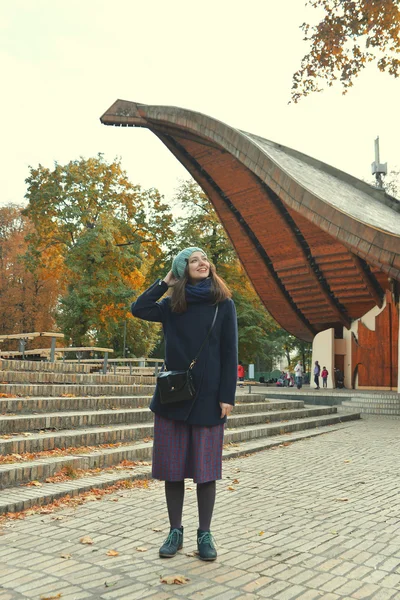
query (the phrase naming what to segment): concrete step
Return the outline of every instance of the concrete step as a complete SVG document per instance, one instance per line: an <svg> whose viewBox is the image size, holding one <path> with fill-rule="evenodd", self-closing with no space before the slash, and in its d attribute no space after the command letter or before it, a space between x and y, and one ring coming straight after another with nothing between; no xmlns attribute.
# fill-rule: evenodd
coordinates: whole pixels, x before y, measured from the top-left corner
<svg viewBox="0 0 400 600"><path fill-rule="evenodd" d="M151 395L133 396L88 396L66 397L40 397L18 398L0 398L0 415L5 415L8 413L28 414L35 413L51 413L57 411L76 411L104 409L127 408L141 408L149 406L152 397Z"/></svg>
<svg viewBox="0 0 400 600"><path fill-rule="evenodd" d="M399 399L390 398L383 400L378 400L371 398L359 398L348 401L344 401L341 406L345 410L359 411L362 414L396 416L400 416L400 396Z"/></svg>
<svg viewBox="0 0 400 600"><path fill-rule="evenodd" d="M153 420L148 422L136 424L121 424L104 427L92 427L59 431L44 431L40 433L30 433L11 435L0 437L0 455L32 453L43 451L76 447L92 447L107 444L129 443L153 436Z"/></svg>
<svg viewBox="0 0 400 600"><path fill-rule="evenodd" d="M90 490L104 488L125 480L145 479L150 477L150 466L139 466L131 470L104 471L95 476L88 476L62 483L50 484L43 483L43 487L25 487L20 485L0 491L0 514L21 511L36 506L42 506L67 495L71 497ZM349 422L326 426L321 426L317 429L313 429L285 434L272 438L265 438L251 439L232 446L226 441L223 453L223 460L230 459L263 450L292 443L319 435L330 433L356 424L355 420Z"/></svg>
<svg viewBox="0 0 400 600"><path fill-rule="evenodd" d="M152 451L152 443L139 443L126 446L121 446L117 448L103 449L77 455L70 455L50 457L20 463L0 464L0 490L31 481L42 481L58 472L65 467L67 467L72 470L77 469L103 469L114 465L118 465L122 460L139 461L151 459Z"/></svg>
<svg viewBox="0 0 400 600"><path fill-rule="evenodd" d="M240 442L261 437L266 437L284 434L307 429L321 427L354 420L360 419L360 413L352 413L340 414L336 413L293 420L285 422L279 422L271 424L264 424L254 425L247 427L240 427L232 429L225 430L225 438L233 443Z"/></svg>
<svg viewBox="0 0 400 600"><path fill-rule="evenodd" d="M236 399L236 401L233 414L241 414L249 412L266 411L273 411L278 410L282 411L299 409L304 408L304 402L300 401L270 400L265 400L260 397L256 403L256 401L250 402L242 402L241 399Z"/></svg>
<svg viewBox="0 0 400 600"><path fill-rule="evenodd" d="M137 408L149 406L152 396L91 396L63 397L0 398L0 415L5 415L8 413L16 413L20 414L35 413L62 411L71 411L119 408ZM242 396L238 395L236 399L235 413L239 414L244 412L258 410L257 407L261 410L274 410L279 409L284 410L304 407L304 402L300 401L269 400L265 401L260 397L256 397L257 402L242 402Z"/></svg>
<svg viewBox="0 0 400 600"><path fill-rule="evenodd" d="M152 395L154 391L154 385L142 385L138 384L132 385L122 385L100 384L92 384L0 384L0 395L4 394L23 397L31 396L48 397L59 397L64 394L68 394L76 396L103 396L114 395L118 396L141 395Z"/></svg>
<svg viewBox="0 0 400 600"><path fill-rule="evenodd" d="M43 371L48 372L71 373L90 373L91 369L91 366L86 364L68 363L57 361L53 363L48 362L25 360L8 360L0 358L0 370L4 371L8 370L13 371Z"/></svg>
<svg viewBox="0 0 400 600"><path fill-rule="evenodd" d="M284 411L280 410L272 411L252 412L244 414L237 414L236 411L229 417L228 428L276 422L284 423L293 420L335 414L337 411L336 407L307 407L302 409L286 410Z"/></svg>
<svg viewBox="0 0 400 600"><path fill-rule="evenodd" d="M149 466L139 466L133 470L104 471L96 475L92 475L67 482L52 484L43 484L43 487L27 487L21 486L10 488L0 491L0 514L18 512L36 506L43 506L66 496L74 497L81 493L91 490L100 489L110 486L121 481L132 481L140 479L149 479L151 474Z"/></svg>
<svg viewBox="0 0 400 600"><path fill-rule="evenodd" d="M399 402L399 394L394 391L378 391L372 390L368 391L364 390L340 389L321 389L317 391L310 387L306 386L299 390L275 389L268 388L262 391L263 397L268 398L293 400L297 399L302 400L307 404L320 405L339 405L345 402L361 401L363 402L376 401L379 406L383 406L390 401Z"/></svg>
<svg viewBox="0 0 400 600"><path fill-rule="evenodd" d="M102 385L106 384L111 385L127 385L138 384L155 385L156 381L154 376L120 374L115 375L113 374L91 373L67 373L36 371L18 371L4 370L0 372L0 380L2 383L27 384L77 384Z"/></svg>
<svg viewBox="0 0 400 600"><path fill-rule="evenodd" d="M105 426L119 424L146 422L152 420L152 413L146 408L136 408L130 409L126 409L66 412L44 413L36 415L31 414L25 415L5 415L0 417L0 432L7 434L21 432L28 432L52 429L61 430L75 428L97 426Z"/></svg>
<svg viewBox="0 0 400 600"><path fill-rule="evenodd" d="M38 428L40 433L33 431L27 427L33 415L28 415L19 420L18 428L21 433L7 433L0 437L0 455L30 453L59 448L66 448L88 446L96 446L101 444L120 443L125 443L153 435L153 415L148 409L138 410L127 416L123 411L116 416L116 423L110 423L106 426L81 426L77 429L71 429L54 427L55 431L45 431L51 427ZM326 414L314 409L312 415L309 408L296 413L284 411L276 411L270 410L259 413L255 422L264 424L268 421L288 420L290 413L292 419L315 415ZM229 427L241 427L252 423L252 413L244 413L241 419L233 414L229 420ZM86 420L88 413L77 413L77 415L67 413L67 417L71 415L73 423L77 423L81 419ZM38 415L36 425L45 425L48 415ZM115 411L102 411L108 414L115 415ZM63 416L63 413L56 413L54 417ZM128 418L137 420L130 423ZM99 419L105 418L101 413ZM235 408L239 410L243 407L239 406ZM97 411L89 413L97 415ZM64 425L72 421L64 421ZM49 423L58 423L54 420Z"/></svg>
<svg viewBox="0 0 400 600"><path fill-rule="evenodd" d="M277 400L279 401L286 400L281 398L267 397L260 393L249 393L237 387L235 398L235 403L239 402L242 404L246 403L261 402L268 402ZM299 399L290 399L290 401L295 401Z"/></svg>
<svg viewBox="0 0 400 600"><path fill-rule="evenodd" d="M108 426L117 424L138 423L153 421L153 415L147 408L127 408L111 410L77 411L31 414L5 415L0 416L0 433L7 434L53 429L60 430L84 427ZM335 407L312 407L289 410L270 410L270 406L257 405L259 412L254 412L254 404L253 411L247 411L241 414L241 407L229 418L229 427L236 427L244 425L303 418L311 416L330 414L336 411Z"/></svg>
<svg viewBox="0 0 400 600"><path fill-rule="evenodd" d="M0 489L35 480L41 481L57 472L67 465L74 469L102 468L117 464L123 460L147 460L151 458L152 444L139 441L137 443L111 448L103 448L82 454L41 458L42 459L13 463L4 463L0 465ZM358 418L359 415L350 414L346 415L329 414L320 416L309 417L273 424L244 425L239 428L227 429L225 433L225 444L244 442L253 439L277 435L340 423ZM147 432L152 434L152 429L149 425ZM143 436L143 427L140 432ZM229 425L231 425L231 416Z"/></svg>

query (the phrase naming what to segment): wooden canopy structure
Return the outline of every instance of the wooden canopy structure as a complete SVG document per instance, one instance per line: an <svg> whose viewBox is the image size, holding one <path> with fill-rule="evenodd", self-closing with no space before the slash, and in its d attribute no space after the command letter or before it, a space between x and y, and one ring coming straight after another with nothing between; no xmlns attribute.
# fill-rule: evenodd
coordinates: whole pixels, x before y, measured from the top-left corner
<svg viewBox="0 0 400 600"><path fill-rule="evenodd" d="M150 106L118 99L100 118L105 125L148 128L158 137L186 168L208 195L254 287L269 312L287 331L304 340L311 341L317 332L330 328L342 329L377 305L382 306L385 291L400 280L400 202L378 189L341 171L292 149L231 127L208 116L176 107Z"/></svg>

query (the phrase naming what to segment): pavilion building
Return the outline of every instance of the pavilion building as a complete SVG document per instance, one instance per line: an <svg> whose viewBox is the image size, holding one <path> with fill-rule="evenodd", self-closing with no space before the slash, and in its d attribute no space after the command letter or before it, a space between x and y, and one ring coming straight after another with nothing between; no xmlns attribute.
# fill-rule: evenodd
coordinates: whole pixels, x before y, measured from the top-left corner
<svg viewBox="0 0 400 600"><path fill-rule="evenodd" d="M185 167L209 197L258 295L269 312L283 328L300 339L313 342L313 358L333 373L335 367L344 372L346 388L400 390L399 356L400 202L385 192L333 167L290 148L234 128L205 115L175 107L151 106L118 99L100 118L105 125L148 128L159 138Z"/></svg>

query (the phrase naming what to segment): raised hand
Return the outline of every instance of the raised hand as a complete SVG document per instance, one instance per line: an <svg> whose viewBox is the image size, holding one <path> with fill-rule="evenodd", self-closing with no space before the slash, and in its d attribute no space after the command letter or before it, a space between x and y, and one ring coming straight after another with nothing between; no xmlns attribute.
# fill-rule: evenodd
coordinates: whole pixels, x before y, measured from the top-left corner
<svg viewBox="0 0 400 600"><path fill-rule="evenodd" d="M169 286L167 287L172 287L176 284L178 280L177 279L172 272L172 270L168 272L168 274L164 277L163 281Z"/></svg>

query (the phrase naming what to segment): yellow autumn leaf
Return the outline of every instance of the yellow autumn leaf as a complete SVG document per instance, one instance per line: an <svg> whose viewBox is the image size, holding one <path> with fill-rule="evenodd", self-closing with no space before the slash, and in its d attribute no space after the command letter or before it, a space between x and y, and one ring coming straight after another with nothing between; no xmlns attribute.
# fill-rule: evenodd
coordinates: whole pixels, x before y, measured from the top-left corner
<svg viewBox="0 0 400 600"><path fill-rule="evenodd" d="M161 583L164 583L170 585L174 584L179 585L185 584L189 582L191 580L190 579L182 575L168 575L170 576L165 576L161 578L160 579Z"/></svg>
<svg viewBox="0 0 400 600"><path fill-rule="evenodd" d="M85 537L80 538L80 543L85 544L86 544L90 545L94 543L92 539L88 536L83 536Z"/></svg>

